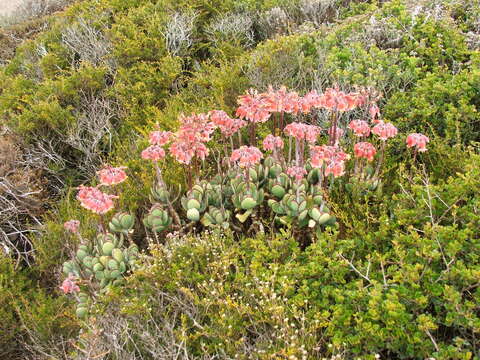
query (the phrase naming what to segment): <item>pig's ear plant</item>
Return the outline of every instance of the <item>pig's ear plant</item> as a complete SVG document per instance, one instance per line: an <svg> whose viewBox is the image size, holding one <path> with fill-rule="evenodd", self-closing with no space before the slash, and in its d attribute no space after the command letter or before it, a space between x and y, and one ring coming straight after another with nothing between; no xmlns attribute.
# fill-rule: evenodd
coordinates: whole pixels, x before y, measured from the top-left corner
<svg viewBox="0 0 480 360"><path fill-rule="evenodd" d="M80 186L77 197L83 207L93 212L99 216L99 232L93 240L85 239L80 232L80 222L76 220L67 221L64 225L66 231L78 237L79 245L73 258L63 264L63 271L67 276L60 289L66 294L73 294L78 302L76 313L81 318L86 317L91 302L97 295L104 292L112 285L118 285L122 283L124 274L129 270L134 268L138 253L138 247L131 241L131 235L134 224L134 219L132 215L125 213L118 213L113 216L107 226L105 222L105 214L114 208L114 201L118 196L101 191L101 187L112 187L126 180L127 176L123 167L116 168L108 166L98 172L100 183L97 187Z"/></svg>
<svg viewBox="0 0 480 360"><path fill-rule="evenodd" d="M221 109L202 114L180 115L180 129L174 133L157 129L149 134L149 146L142 151L141 157L153 164L155 180L149 192L154 203L142 220L148 234L160 240L169 233L184 234L210 228L218 232L228 230L238 235L265 232L266 227L274 231L288 227L299 244L307 246L329 226L336 226L336 217L329 202L329 194L340 178L346 192L363 194L381 189L382 171L389 140L399 135L396 126L382 119L377 103L378 95L374 90L361 88L347 94L337 88L328 88L323 94L313 90L302 96L283 87L276 90L270 87L266 93L260 93L252 89L238 99L239 106L234 119ZM112 286L121 284L125 275L136 266L138 248L132 241L133 217L126 213L118 213L106 224L105 214L114 208L114 200L119 196L103 192L103 188L110 189L128 178L123 168L106 167L98 173L101 184L96 187L80 187L77 197L83 207L99 215L99 232L95 239L87 240L82 237L77 222L70 221L64 226L79 238L79 246L74 258L64 264L64 272L67 277L62 287L64 293L73 293L79 302L77 313L79 317L86 317L91 300ZM179 194L173 194L164 180L162 170L166 157L184 166L186 189ZM413 150L414 161L424 151L429 140L424 134L412 133L406 139L406 145ZM216 171L215 177L202 178L203 170L208 168L207 164ZM218 141L215 158L207 145L214 137ZM358 119L348 122L346 112L352 112ZM320 118L326 119L324 128L318 126ZM259 138L259 133L269 133L263 139ZM258 147L261 140L263 151Z"/></svg>

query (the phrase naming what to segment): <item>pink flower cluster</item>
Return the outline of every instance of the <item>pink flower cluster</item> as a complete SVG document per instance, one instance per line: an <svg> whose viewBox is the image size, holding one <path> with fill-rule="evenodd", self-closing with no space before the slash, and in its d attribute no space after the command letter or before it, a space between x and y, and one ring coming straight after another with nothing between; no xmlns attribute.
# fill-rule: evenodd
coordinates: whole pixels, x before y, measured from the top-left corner
<svg viewBox="0 0 480 360"><path fill-rule="evenodd" d="M158 131L152 131L149 135L149 143L152 144L141 152L141 157L146 160L150 160L156 162L164 158L166 155L165 151L163 147L170 141L172 140L173 134L169 131L162 131L156 130Z"/></svg>
<svg viewBox="0 0 480 360"><path fill-rule="evenodd" d="M121 167L114 167L107 165L101 170L97 172L101 185L110 186L119 184L126 180L127 176L126 172L123 170L127 168L123 166Z"/></svg>
<svg viewBox="0 0 480 360"><path fill-rule="evenodd" d="M79 286L75 283L75 278L73 275L69 275L63 282L60 288L64 293L65 294L73 293L75 292L79 292L80 290Z"/></svg>
<svg viewBox="0 0 480 360"><path fill-rule="evenodd" d="M300 182L304 177L307 173L306 169L302 167L295 166L287 169L287 174L295 178L297 182Z"/></svg>
<svg viewBox="0 0 480 360"><path fill-rule="evenodd" d="M416 147L419 152L423 152L427 151L427 150L426 146L429 141L428 137L422 134L418 133L412 133L407 136L406 141L407 147Z"/></svg>
<svg viewBox="0 0 480 360"><path fill-rule="evenodd" d="M360 120L355 120L351 121L348 127L352 130L355 135L359 137L367 137L369 136L371 131L370 126L366 121Z"/></svg>
<svg viewBox="0 0 480 360"><path fill-rule="evenodd" d="M334 110L342 112L353 110L354 108L358 106L358 93L353 93L347 94L337 88L327 88L323 95L322 94L319 103L321 107L331 110Z"/></svg>
<svg viewBox="0 0 480 360"><path fill-rule="evenodd" d="M365 107L371 120L354 120L349 123L348 127L357 138L368 138L372 132L381 140L385 141L396 136L399 132L394 125L380 120L380 111L376 103L380 97L374 90L362 88L355 92L346 93L338 88L328 88L320 95L314 89L302 97L283 86L277 89L270 86L266 93L259 93L253 89L248 90L245 95L239 96L236 114L240 119L231 118L224 110L213 110L206 114L193 114L189 116L180 116L181 128L174 134L167 131L154 131L149 135L150 146L141 153L143 158L157 161L165 157L164 146L172 140L169 151L175 159L184 164L190 164L194 156L204 160L210 153L206 145L217 127L224 137L230 137L247 125L246 119L252 123L262 123L268 120L272 113L308 113L314 108L321 108L331 111L345 112L360 107ZM349 157L339 146L339 141L346 131L338 126L338 114L327 132L330 138L329 145L314 146L322 131L320 127L299 122L293 122L283 127L283 117L280 118L279 124L285 134L297 140L295 153L296 165L290 172L294 173L293 169L304 164L305 141L311 145L311 162L314 167L324 168L327 175L341 176L345 170L345 160ZM258 163L264 157L259 149L252 146L242 146L231 153L230 160L242 167L248 167ZM263 150L273 152L273 157L279 161L277 150L284 148L284 142L280 136L270 134L263 140ZM355 157L373 161L377 151L370 142L360 142L354 145ZM415 147L420 151L425 151L429 138L421 134L410 134L407 139L407 147ZM119 169L114 173L110 168L110 181L101 182L113 184L123 180ZM251 127L250 139L256 128ZM373 128L370 127L370 122L374 124Z"/></svg>
<svg viewBox="0 0 480 360"><path fill-rule="evenodd" d="M151 145L155 145L162 146L166 145L171 139L173 134L169 131L154 131L149 134L149 141Z"/></svg>
<svg viewBox="0 0 480 360"><path fill-rule="evenodd" d="M242 127L246 126L246 122L243 120L230 118L227 113L221 110L213 110L209 112L210 118L214 125L219 128L221 133L226 137L229 137L240 130Z"/></svg>
<svg viewBox="0 0 480 360"><path fill-rule="evenodd" d="M76 220L70 220L64 223L64 228L68 231L75 234L78 233L80 224L80 221Z"/></svg>
<svg viewBox="0 0 480 360"><path fill-rule="evenodd" d="M263 156L262 152L258 148L251 146L241 146L240 148L233 151L230 158L230 162L237 162L240 167L249 167L259 163Z"/></svg>
<svg viewBox="0 0 480 360"><path fill-rule="evenodd" d="M253 123L261 123L265 122L269 119L271 114L268 109L268 105L265 100L265 95L259 94L255 89L250 89L246 94L239 97L238 102L240 106L237 108L236 115L242 119L246 119Z"/></svg>
<svg viewBox="0 0 480 360"><path fill-rule="evenodd" d="M117 196L104 193L96 187L86 187L81 185L78 192L77 197L81 204L81 206L91 211L101 215L106 213L111 210L114 206L113 199L117 198Z"/></svg>
<svg viewBox="0 0 480 360"><path fill-rule="evenodd" d="M371 143L367 142L359 142L354 145L354 153L357 158L365 158L369 161L372 161L376 153L376 149L375 148Z"/></svg>
<svg viewBox="0 0 480 360"><path fill-rule="evenodd" d="M396 127L392 124L390 123L380 122L372 128L372 133L378 136L382 141L386 141L387 139L395 137L398 133L398 131Z"/></svg>
<svg viewBox="0 0 480 360"><path fill-rule="evenodd" d="M203 160L208 156L209 151L205 144L206 142L210 141L211 136L215 129L215 124L211 122L208 115L204 114L193 114L188 117L182 115L180 118L181 126L176 135L176 138L170 147L170 153L174 156L176 160L184 164L189 164L193 158L195 156Z"/></svg>
<svg viewBox="0 0 480 360"><path fill-rule="evenodd" d="M349 157L349 155L336 146L320 145L322 146L314 146L310 148L311 154L311 163L313 167L322 168L325 163L325 175L333 174L334 177L338 177L344 175L345 166L345 162Z"/></svg>
<svg viewBox="0 0 480 360"><path fill-rule="evenodd" d="M284 129L285 134L293 137L297 140L305 140L311 144L316 143L317 139L321 132L321 128L317 126L302 123L294 122L287 125Z"/></svg>
<svg viewBox="0 0 480 360"><path fill-rule="evenodd" d="M166 154L164 149L159 145L151 145L142 151L141 156L142 158L147 160L158 161L164 158Z"/></svg>
<svg viewBox="0 0 480 360"><path fill-rule="evenodd" d="M254 123L267 121L272 113L282 112L296 114L300 112L305 113L309 113L312 108L323 108L332 111L338 111L343 112L351 110L366 103L368 94L364 94L356 92L346 93L336 88L327 88L323 94L318 94L314 89L304 96L300 96L295 92L288 92L285 86L281 86L278 90L274 90L270 85L266 93L260 94L255 90L251 89L244 95L240 96L238 100L239 106L236 113L240 118L245 118ZM374 102L370 108L370 113L373 119L378 113L378 108Z"/></svg>
<svg viewBox="0 0 480 360"><path fill-rule="evenodd" d="M268 151L272 151L276 149L281 149L284 147L284 143L281 137L272 135L271 133L264 138L263 145L264 150Z"/></svg>
<svg viewBox="0 0 480 360"><path fill-rule="evenodd" d="M299 110L299 106L301 98L299 96L296 92L288 92L285 86L281 86L276 92L270 85L268 91L264 96L263 94L263 101L265 105L266 110L272 113L274 112L297 113Z"/></svg>

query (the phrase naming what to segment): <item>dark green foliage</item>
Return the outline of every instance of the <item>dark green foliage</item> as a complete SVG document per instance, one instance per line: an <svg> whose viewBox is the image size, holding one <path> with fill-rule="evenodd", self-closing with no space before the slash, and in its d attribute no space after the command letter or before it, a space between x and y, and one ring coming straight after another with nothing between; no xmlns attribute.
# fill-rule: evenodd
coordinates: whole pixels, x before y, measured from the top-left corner
<svg viewBox="0 0 480 360"><path fill-rule="evenodd" d="M31 271L19 269L11 260L3 255L0 255L0 315L2 320L0 324L0 357L7 359L24 358L25 347L30 347L32 353L40 353L47 351L51 354L59 357L63 356L64 338L75 335L78 329L76 321L72 317L72 310L66 298L58 297L53 297L47 293L52 289L41 288Z"/></svg>

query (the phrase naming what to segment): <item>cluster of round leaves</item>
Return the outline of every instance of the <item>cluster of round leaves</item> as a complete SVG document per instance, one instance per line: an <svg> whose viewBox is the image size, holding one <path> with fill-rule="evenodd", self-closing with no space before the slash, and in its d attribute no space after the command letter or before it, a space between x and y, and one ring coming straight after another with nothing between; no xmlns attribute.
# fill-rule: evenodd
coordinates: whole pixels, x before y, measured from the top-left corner
<svg viewBox="0 0 480 360"><path fill-rule="evenodd" d="M322 195L323 191L319 169L313 168L308 164L308 177L299 181L286 173L286 169L270 155L262 162L246 168L234 167L223 174L219 174L209 181L203 180L195 184L181 199L181 203L189 222L200 223L208 227L232 228L238 230L250 218L253 223L254 213L260 213L264 216L272 216L275 222L280 226L290 224L299 228L313 228L318 229L322 226L335 224L335 218L331 215ZM151 210L144 220L144 224L155 232L165 230L172 221L171 217L161 204L157 204ZM158 188L151 191L155 199L165 205L168 201L167 190Z"/></svg>
<svg viewBox="0 0 480 360"><path fill-rule="evenodd" d="M114 216L109 224L109 229L114 233L103 232L97 235L96 239L92 242L84 242L78 232L78 228L73 228L80 237L82 242L79 246L73 259L65 262L63 265L63 271L68 277L63 283L61 288L66 293L78 293L77 300L78 300L77 315L82 318L87 315L90 301L90 297L87 291L100 292L104 292L111 286L120 285L123 281L123 277L126 272L134 267L138 254L138 247L134 244L130 244L128 247L124 246L125 236L131 232L134 225L134 219L131 215L124 213L119 213ZM65 224L66 228L71 228L72 222Z"/></svg>

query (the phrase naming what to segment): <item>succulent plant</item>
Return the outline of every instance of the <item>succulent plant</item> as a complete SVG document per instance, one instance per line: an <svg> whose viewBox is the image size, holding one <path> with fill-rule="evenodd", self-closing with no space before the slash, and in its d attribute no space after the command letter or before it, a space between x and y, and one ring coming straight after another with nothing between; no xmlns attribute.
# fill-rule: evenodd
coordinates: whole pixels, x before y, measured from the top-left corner
<svg viewBox="0 0 480 360"><path fill-rule="evenodd" d="M181 200L182 205L187 213L187 219L193 222L196 222L200 220L201 215L205 210L207 206L208 200L208 196L207 192L212 190L213 186L209 183L203 180L200 184L195 184L192 188Z"/></svg>
<svg viewBox="0 0 480 360"><path fill-rule="evenodd" d="M90 300L88 295L84 292L80 292L78 295L78 302L76 310L76 315L80 318L84 318L87 316L88 312L89 304Z"/></svg>
<svg viewBox="0 0 480 360"><path fill-rule="evenodd" d="M263 202L264 196L264 190L257 188L256 184L249 182L245 182L238 178L231 181L232 190L233 190L232 202L234 206L238 209L245 210L250 210L259 205Z"/></svg>
<svg viewBox="0 0 480 360"><path fill-rule="evenodd" d="M158 204L154 206L143 220L144 225L148 228L154 232L160 232L165 230L172 224L172 219L168 213L168 211L164 209L162 205Z"/></svg>
<svg viewBox="0 0 480 360"><path fill-rule="evenodd" d="M153 198L154 199L159 202L163 204L167 204L169 200L170 196L170 194L168 190L163 186L159 184L156 184L151 190L151 194Z"/></svg>
<svg viewBox="0 0 480 360"><path fill-rule="evenodd" d="M202 224L206 226L220 226L225 229L229 228L230 225L229 222L231 214L229 210L224 210L216 208L211 206L208 210L204 215L202 219Z"/></svg>
<svg viewBox="0 0 480 360"><path fill-rule="evenodd" d="M134 224L134 220L133 216L127 213L116 213L118 214L114 215L109 224L109 228L112 232L128 234L133 228Z"/></svg>
<svg viewBox="0 0 480 360"><path fill-rule="evenodd" d="M269 192L279 200L283 199L283 198L287 191L291 188L292 184L292 182L289 176L282 172L280 172L274 179L270 179L268 183L268 188Z"/></svg>
<svg viewBox="0 0 480 360"><path fill-rule="evenodd" d="M133 227L133 217L125 213L121 213L114 216L119 225L114 223L113 227L119 228L118 234L106 233L98 234L92 244L80 244L73 259L65 262L63 265L63 272L68 276L73 275L76 277L86 280L93 285L93 291L105 292L111 286L118 285L123 282L123 276L127 271L136 268L139 250L136 245L132 244L127 248L123 247L125 234ZM89 300L89 295L84 292L80 292L78 296L78 304L76 312L78 317L83 318L88 314Z"/></svg>

